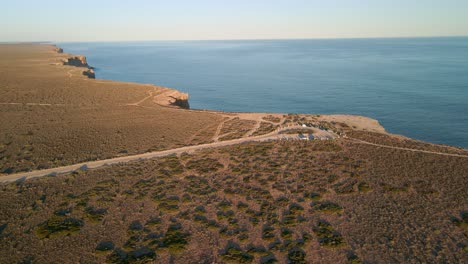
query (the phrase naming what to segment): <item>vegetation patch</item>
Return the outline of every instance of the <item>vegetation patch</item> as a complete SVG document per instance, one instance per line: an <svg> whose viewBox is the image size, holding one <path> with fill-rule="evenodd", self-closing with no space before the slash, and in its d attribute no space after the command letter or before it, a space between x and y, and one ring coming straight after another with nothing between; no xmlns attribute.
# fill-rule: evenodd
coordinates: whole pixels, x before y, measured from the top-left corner
<svg viewBox="0 0 468 264"><path fill-rule="evenodd" d="M314 211L322 213L341 213L343 210L343 208L337 204L332 202L313 202L311 205L311 207Z"/></svg>
<svg viewBox="0 0 468 264"><path fill-rule="evenodd" d="M279 123L281 120L281 118L270 115L268 115L261 118L264 119L262 120L269 121L275 123Z"/></svg>
<svg viewBox="0 0 468 264"><path fill-rule="evenodd" d="M74 218L67 218L55 216L36 227L36 232L39 238L50 238L62 236L66 236L78 233L84 225L83 220Z"/></svg>
<svg viewBox="0 0 468 264"><path fill-rule="evenodd" d="M107 209L105 208L101 208L87 207L85 210L85 217L93 223L99 223L104 217L107 212Z"/></svg>
<svg viewBox="0 0 468 264"><path fill-rule="evenodd" d="M409 191L409 186L406 184L405 184L401 186L396 186L384 183L380 185L382 186L382 187L385 192L398 193L405 193Z"/></svg>
<svg viewBox="0 0 468 264"><path fill-rule="evenodd" d="M267 122L261 122L259 127L252 135L254 136L267 134L273 132L277 127L277 126Z"/></svg>
<svg viewBox="0 0 468 264"><path fill-rule="evenodd" d="M221 259L227 263L234 263L232 264L239 263L250 263L253 261L254 257L248 253L242 250L239 245L235 244L231 240L226 246L223 252L221 252Z"/></svg>
<svg viewBox="0 0 468 264"><path fill-rule="evenodd" d="M288 257L289 263L294 264L305 264L307 263L305 259L306 255L306 254L302 249L298 248L294 248L290 250L287 257Z"/></svg>
<svg viewBox="0 0 468 264"><path fill-rule="evenodd" d="M360 182L358 185L358 191L362 193L370 192L372 189L369 185L368 183L364 182Z"/></svg>
<svg viewBox="0 0 468 264"><path fill-rule="evenodd" d="M96 246L95 250L98 252L106 252L110 251L114 249L114 243L111 241L102 241Z"/></svg>
<svg viewBox="0 0 468 264"><path fill-rule="evenodd" d="M173 224L168 227L167 231L163 237L162 239L162 243L161 247L168 248L170 252L175 253L179 253L183 251L188 243L188 239L190 236L190 234L183 231L182 226L179 224Z"/></svg>
<svg viewBox="0 0 468 264"><path fill-rule="evenodd" d="M211 158L201 158L203 159L191 160L186 164L187 169L193 170L199 173L206 173L215 172L224 167L223 166L222 164L218 162L218 160Z"/></svg>
<svg viewBox="0 0 468 264"><path fill-rule="evenodd" d="M153 261L157 258L156 252L153 250L147 247L141 247L133 250L127 251L121 250L123 249L118 249L114 250L112 254L108 256L107 261L107 263L149 263Z"/></svg>
<svg viewBox="0 0 468 264"><path fill-rule="evenodd" d="M452 222L459 227L465 230L468 230L468 212L462 212L461 215L461 219L454 217L452 218Z"/></svg>
<svg viewBox="0 0 468 264"><path fill-rule="evenodd" d="M348 257L348 260L349 264L361 264L363 263L358 256L354 254L350 254Z"/></svg>
<svg viewBox="0 0 468 264"><path fill-rule="evenodd" d="M317 225L313 230L314 234L319 238L319 241L320 245L326 247L331 248L335 248L344 246L346 244L342 236L333 230L333 227L328 223L324 221L319 221Z"/></svg>
<svg viewBox="0 0 468 264"><path fill-rule="evenodd" d="M316 192L305 192L303 196L303 198L315 201L321 200L322 198L321 194Z"/></svg>

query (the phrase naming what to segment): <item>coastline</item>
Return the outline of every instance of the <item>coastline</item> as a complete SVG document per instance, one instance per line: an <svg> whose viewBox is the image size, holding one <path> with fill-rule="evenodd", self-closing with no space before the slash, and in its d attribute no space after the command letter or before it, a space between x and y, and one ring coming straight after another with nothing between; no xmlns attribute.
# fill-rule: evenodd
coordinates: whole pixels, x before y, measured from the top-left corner
<svg viewBox="0 0 468 264"><path fill-rule="evenodd" d="M171 107L179 107L184 109L188 109L190 108L188 99L189 95L172 88L163 87L152 84L142 84L127 82L123 82L112 80L98 79L96 80L101 82L105 81L111 83L125 83L130 85L139 86L148 86L153 87L159 89L156 95L151 94L148 96L153 96L153 101L162 106ZM82 55L72 54L64 52L64 50L55 44L41 44L43 45L50 46L56 53L60 55L60 59L64 66L70 66L79 68L83 68L82 75L90 79L96 79L96 76L94 71L94 67L88 64L86 56Z"/></svg>
<svg viewBox="0 0 468 264"><path fill-rule="evenodd" d="M235 113L188 109L158 104L154 99L157 94L172 91L162 87L91 79L82 74L84 67L64 65L60 55L43 46L3 48L0 44L0 77L2 81L0 104L0 200L0 234L10 243L0 243L0 250L9 262L82 262L93 263L116 262L142 262L175 263L231 261L264 263L266 258L283 263L301 258L301 262L343 263L348 262L404 262L416 255L415 261L437 262L442 259L455 263L464 260L466 212L466 175L468 151L430 144L387 133L377 120L361 116L254 113Z"/></svg>
<svg viewBox="0 0 468 264"><path fill-rule="evenodd" d="M40 87L44 95L41 100L32 103L29 96L22 99L10 99L0 103L5 107L45 107L43 116L48 116L55 107L65 111L55 118L69 121L52 123L45 128L32 132L28 123L20 122L17 126L23 126L21 133L15 132L15 128L5 126L6 136L13 132L17 135L3 143L3 152L13 150L9 142L18 141L20 150L30 145L27 160L22 159L23 167L18 167L15 160L5 164L1 177L16 173L71 166L79 167L90 162L116 159L125 156L137 158L145 153L154 153L158 155L160 151L175 150L181 147L214 144L222 138L224 140L249 139L267 126L272 126L263 133L267 134L283 125L295 125L309 123L326 127L339 134L351 134L355 131L372 134L389 136L399 140L399 144L390 147L405 149L407 144L416 146L419 151L431 153L445 153L464 156L466 149L413 140L404 136L388 133L378 120L362 116L350 115L330 115L226 112L202 109L189 109L188 94L172 89L151 84L141 84L91 78L83 73L93 69L87 62L86 57L79 55L64 53L62 49L54 45L47 44L38 47L32 57L41 52L46 52L37 59L27 58L21 63L25 64L37 63L37 65L28 65L32 71L47 71L35 77L34 81L41 80L46 83ZM67 144L81 150L75 153L56 153L53 149L64 149L55 138L66 138L71 134L77 139L66 139ZM83 124L73 128L66 124L82 119ZM237 124L231 127L232 131L223 131L228 123ZM380 145L380 141L366 140L368 144ZM17 97L18 90L11 90L11 98ZM111 125L98 120L114 120ZM22 136L33 133L38 135L31 138ZM4 125L11 120L5 115ZM59 131L55 137L49 130ZM30 86L25 85L25 93L29 92ZM108 129L117 130L118 137ZM141 122L135 111L141 112ZM51 95L50 85L56 88ZM57 161L53 161L57 156L62 157ZM30 159L39 159L31 164ZM66 113L72 111L76 117ZM94 113L86 113L93 108ZM45 137L48 145L43 145ZM14 110L10 115L16 115ZM91 126L91 131L85 128ZM9 156L13 158L14 151ZM77 134L77 130L84 131ZM137 133L143 136L136 137ZM271 122L269 118L277 121ZM90 137L90 132L95 135ZM41 151L33 156L36 151ZM95 152L99 154L87 154Z"/></svg>
<svg viewBox="0 0 468 264"><path fill-rule="evenodd" d="M402 139L409 139L419 141L425 143L459 149L465 150L468 149L461 146L444 144L412 138L408 136L401 134L390 133L380 124L379 120L372 118L366 116L342 113L338 114L329 114L313 113L308 115L318 115L322 116L321 120L326 121L330 121L350 123L350 125L363 130L376 132L380 133L384 133L398 137ZM233 112L229 111L229 112L224 111L215 109L190 109L196 111L204 111L214 113L219 113L226 114L233 113L238 114L247 113L257 113L255 112L242 112L237 111ZM182 101L182 105L189 104L188 98L189 94L178 91L177 88L167 88L169 89L167 93L168 94L172 93L172 91L177 91L182 94L182 97L188 99ZM286 114L288 113L276 112L265 112L264 114ZM165 105L164 103L165 97L171 97L168 95L163 97L161 101L161 105ZM139 85L141 83L128 82L131 84ZM123 81L112 80L108 81L115 82L121 82ZM143 84L146 85L155 85L153 84ZM76 56L78 55L70 54L72 56ZM184 108L189 108L191 107L181 107ZM303 112L298 114L304 114ZM175 103L176 105L179 103Z"/></svg>
<svg viewBox="0 0 468 264"><path fill-rule="evenodd" d="M330 39L330 45L315 40L261 41L253 43L241 41L232 46L229 42L175 43L145 42L114 42L60 43L71 53L85 53L98 68L100 78L141 83L153 83L179 89L190 94L191 107L201 109L215 109L230 112L262 112L316 114L350 114L371 117L378 120L391 133L400 134L423 141L468 148L468 139L463 133L468 130L466 118L456 114L465 111L464 103L466 96L460 88L468 82L467 77L456 73L468 67L467 63L455 60L456 52L449 47L466 47L466 40L388 40L384 39L374 45L372 39L356 43ZM395 52L385 53L386 48L390 48ZM298 53L307 55L297 58ZM413 58L403 61L403 57ZM452 63L454 67L444 67ZM428 56L432 52L435 56Z"/></svg>

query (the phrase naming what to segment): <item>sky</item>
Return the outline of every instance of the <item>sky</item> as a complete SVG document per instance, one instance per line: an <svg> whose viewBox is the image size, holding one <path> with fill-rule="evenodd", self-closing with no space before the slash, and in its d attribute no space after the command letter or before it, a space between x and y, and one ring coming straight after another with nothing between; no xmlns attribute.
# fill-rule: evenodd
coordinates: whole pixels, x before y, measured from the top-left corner
<svg viewBox="0 0 468 264"><path fill-rule="evenodd" d="M201 40L224 39L277 39L338 38L396 37L451 36L468 36L468 0L462 0L231 0L91 0L70 1L62 0L0 0L0 42L33 41L71 42L80 41L134 41L157 40Z"/></svg>

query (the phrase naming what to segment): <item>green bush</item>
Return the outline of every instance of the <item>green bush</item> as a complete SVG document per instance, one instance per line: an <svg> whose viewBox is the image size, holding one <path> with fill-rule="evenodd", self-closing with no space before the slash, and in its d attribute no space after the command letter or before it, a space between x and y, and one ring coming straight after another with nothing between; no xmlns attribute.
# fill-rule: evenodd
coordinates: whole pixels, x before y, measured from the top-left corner
<svg viewBox="0 0 468 264"><path fill-rule="evenodd" d="M224 252L221 253L221 259L227 263L250 263L253 261L254 257L251 255L242 250L239 246L231 242L228 242L227 246L225 248Z"/></svg>
<svg viewBox="0 0 468 264"><path fill-rule="evenodd" d="M313 202L311 205L312 209L317 212L326 213L339 213L343 211L343 208L337 204L332 202Z"/></svg>
<svg viewBox="0 0 468 264"><path fill-rule="evenodd" d="M188 240L187 240L190 236L190 234L188 233L183 232L182 227L180 224L174 224L169 226L167 231L163 237L162 240L162 247L168 248L170 252L174 253L178 253L184 250L186 245L188 244Z"/></svg>
<svg viewBox="0 0 468 264"><path fill-rule="evenodd" d="M54 217L37 226L36 231L38 237L43 238L49 238L61 236L66 236L78 233L84 225L83 220L79 219L54 216Z"/></svg>

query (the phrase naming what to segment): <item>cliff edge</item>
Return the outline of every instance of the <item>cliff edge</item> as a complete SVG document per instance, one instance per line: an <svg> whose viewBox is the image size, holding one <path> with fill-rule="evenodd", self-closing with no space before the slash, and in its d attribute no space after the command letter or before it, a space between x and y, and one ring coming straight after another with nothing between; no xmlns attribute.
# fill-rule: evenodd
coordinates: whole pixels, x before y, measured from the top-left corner
<svg viewBox="0 0 468 264"><path fill-rule="evenodd" d="M154 96L153 101L159 105L175 107L186 109L190 109L189 103L188 100L189 94L185 93L175 90L168 88L163 87L161 92L160 92Z"/></svg>
<svg viewBox="0 0 468 264"><path fill-rule="evenodd" d="M188 100L189 94L185 93L166 87L154 86L158 88L158 91L153 94L153 102L159 105L163 106L179 108L186 109L191 109ZM95 75L94 68L89 65L85 56L79 55L69 54L63 53L63 49L62 49L54 45L54 51L64 55L61 59L63 65L78 67L87 68L81 73L85 76L91 79L96 79ZM133 84L136 85L141 85L139 84Z"/></svg>

